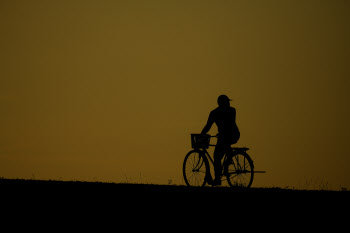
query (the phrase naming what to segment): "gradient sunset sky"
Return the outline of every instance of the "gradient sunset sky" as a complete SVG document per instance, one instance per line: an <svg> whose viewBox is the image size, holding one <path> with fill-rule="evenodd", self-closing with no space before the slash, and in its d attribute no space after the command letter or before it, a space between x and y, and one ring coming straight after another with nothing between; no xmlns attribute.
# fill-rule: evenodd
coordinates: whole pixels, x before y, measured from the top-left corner
<svg viewBox="0 0 350 233"><path fill-rule="evenodd" d="M200 133L208 118L209 112L217 107L216 100L220 94L228 95L237 111L237 124L242 135L237 145L249 147L256 169L268 172L255 175L253 187L270 186L305 188L319 188L323 186L333 189L350 188L349 124L350 50L350 2L339 0L267 0L263 1L195 0L58 0L42 1L22 0L0 1L0 177L123 182L173 183L182 184L182 165L184 157L191 148L190 133ZM217 130L215 125L209 134L216 134Z"/></svg>

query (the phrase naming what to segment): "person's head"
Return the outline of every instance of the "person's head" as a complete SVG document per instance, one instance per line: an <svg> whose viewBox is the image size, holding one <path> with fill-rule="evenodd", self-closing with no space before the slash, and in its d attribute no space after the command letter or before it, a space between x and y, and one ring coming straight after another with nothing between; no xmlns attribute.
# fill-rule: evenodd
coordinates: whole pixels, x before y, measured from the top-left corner
<svg viewBox="0 0 350 233"><path fill-rule="evenodd" d="M230 107L230 103L231 99L230 99L225 95L220 95L217 100L219 107Z"/></svg>

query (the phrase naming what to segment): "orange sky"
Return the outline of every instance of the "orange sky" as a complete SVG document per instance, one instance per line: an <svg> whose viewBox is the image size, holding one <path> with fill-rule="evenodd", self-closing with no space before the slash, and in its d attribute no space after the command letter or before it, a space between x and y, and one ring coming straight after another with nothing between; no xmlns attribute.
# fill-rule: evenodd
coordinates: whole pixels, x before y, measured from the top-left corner
<svg viewBox="0 0 350 233"><path fill-rule="evenodd" d="M211 110L216 107L216 98L224 93L234 100L231 104L237 109L237 122L242 137L237 145L249 147L257 170L266 170L267 174L257 174L252 187L269 186L312 188L326 187L333 189L350 186L349 156L348 147L350 126L348 104L349 100L350 2L337 0L327 1L173 1L52 1L2 1L0 7L0 177L125 182L182 183L182 163L185 155L190 149L190 133L201 132ZM209 133L216 134L216 126Z"/></svg>

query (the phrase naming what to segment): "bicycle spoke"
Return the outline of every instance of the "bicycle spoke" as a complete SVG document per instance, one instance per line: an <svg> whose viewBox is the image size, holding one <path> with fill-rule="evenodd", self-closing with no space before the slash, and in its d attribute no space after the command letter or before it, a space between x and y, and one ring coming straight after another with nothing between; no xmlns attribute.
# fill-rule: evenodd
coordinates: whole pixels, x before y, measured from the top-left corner
<svg viewBox="0 0 350 233"><path fill-rule="evenodd" d="M184 177L186 184L190 186L203 186L205 183L206 169L206 165L204 160L202 156L196 151L192 151L186 156L183 167Z"/></svg>
<svg viewBox="0 0 350 233"><path fill-rule="evenodd" d="M227 179L230 185L230 186L234 186L249 187L251 184L253 176L253 171L250 162L246 156L247 155L237 154L232 158L232 163L228 165L228 170Z"/></svg>

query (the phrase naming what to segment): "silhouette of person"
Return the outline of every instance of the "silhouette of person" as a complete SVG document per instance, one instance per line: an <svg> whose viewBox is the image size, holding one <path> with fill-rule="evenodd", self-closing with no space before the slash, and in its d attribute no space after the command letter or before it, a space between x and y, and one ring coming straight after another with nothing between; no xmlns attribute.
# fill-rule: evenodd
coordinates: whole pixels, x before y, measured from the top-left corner
<svg viewBox="0 0 350 233"><path fill-rule="evenodd" d="M207 134L213 124L216 123L218 130L218 138L214 153L214 162L215 178L211 185L221 185L221 161L225 153L230 147L231 145L236 143L240 137L240 133L238 128L236 124L236 109L230 106L230 99L225 95L220 95L217 100L219 106L210 113L207 123L203 129L201 133L203 135Z"/></svg>

